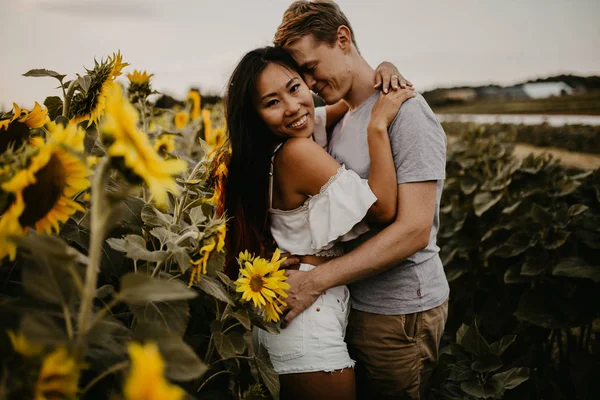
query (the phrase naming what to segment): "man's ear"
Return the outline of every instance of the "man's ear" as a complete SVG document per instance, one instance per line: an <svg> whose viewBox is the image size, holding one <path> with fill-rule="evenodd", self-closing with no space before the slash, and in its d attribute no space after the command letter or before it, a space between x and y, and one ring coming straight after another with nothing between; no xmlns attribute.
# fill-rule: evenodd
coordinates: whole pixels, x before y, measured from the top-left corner
<svg viewBox="0 0 600 400"><path fill-rule="evenodd" d="M337 33L337 41L340 46L342 50L346 51L351 49L352 43L352 37L350 29L346 26L341 24L338 28Z"/></svg>

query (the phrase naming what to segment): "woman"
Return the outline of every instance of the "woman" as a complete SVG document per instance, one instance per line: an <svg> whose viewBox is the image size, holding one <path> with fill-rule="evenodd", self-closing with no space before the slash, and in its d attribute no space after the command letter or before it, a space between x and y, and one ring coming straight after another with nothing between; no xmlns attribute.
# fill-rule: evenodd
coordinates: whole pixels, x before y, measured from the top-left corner
<svg viewBox="0 0 600 400"><path fill-rule="evenodd" d="M344 106L330 107L326 117L322 109L316 112L310 91L297 71L293 59L281 49L268 47L248 52L237 66L230 80L226 97L226 117L232 151L225 201L227 213L231 217L228 248L231 255L246 250L265 255L265 238L272 237L281 249L296 255L315 255L313 265L301 264L301 270L313 269L323 258L342 254L337 242L353 239L369 228L363 219L371 223L390 223L396 212L396 177L387 130L402 102L414 96L411 90L400 90L381 97L373 110L370 128L367 132L371 158L371 167L368 182L340 165L319 145L310 138L313 132L323 137L326 123L341 116ZM273 335L261 330L254 331L258 342L267 348L275 370L280 376L282 398L355 399L353 361L349 357L344 338L349 308L349 293L345 285L331 289L280 334Z"/></svg>

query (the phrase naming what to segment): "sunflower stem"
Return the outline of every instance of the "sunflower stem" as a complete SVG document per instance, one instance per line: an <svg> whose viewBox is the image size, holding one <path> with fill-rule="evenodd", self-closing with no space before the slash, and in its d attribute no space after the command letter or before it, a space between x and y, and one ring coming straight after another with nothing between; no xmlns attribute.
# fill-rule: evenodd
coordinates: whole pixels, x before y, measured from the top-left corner
<svg viewBox="0 0 600 400"><path fill-rule="evenodd" d="M77 85L77 81L75 78L74 80L70 82L67 92L64 96L63 105L63 116L68 119L70 105L75 89Z"/></svg>
<svg viewBox="0 0 600 400"><path fill-rule="evenodd" d="M97 288L97 283L100 263L102 255L102 245L104 238L106 223L106 216L110 214L110 204L106 198L105 189L110 170L110 163L108 158L102 158L94 176L92 187L91 218L90 252L89 261L86 271L86 276L84 289L78 317L79 330L76 345L76 352L81 358L83 355L83 346L85 337L92 325L91 315L93 311L93 302Z"/></svg>
<svg viewBox="0 0 600 400"><path fill-rule="evenodd" d="M88 391L96 384L107 376L114 373L124 369L129 366L129 361L122 361L122 362L115 364L111 367L104 371L93 379L80 393L84 394Z"/></svg>
<svg viewBox="0 0 600 400"><path fill-rule="evenodd" d="M65 326L69 340L73 340L73 327L71 318L71 314L69 308L65 305L63 304L62 309L63 307L63 313L65 317Z"/></svg>
<svg viewBox="0 0 600 400"><path fill-rule="evenodd" d="M185 208L185 203L187 202L189 191L189 189L186 185L184 192L183 199L177 203L175 212L176 218L175 224L179 224L182 215ZM187 179L188 182L195 176L203 162L199 161L195 166L190 174Z"/></svg>
<svg viewBox="0 0 600 400"><path fill-rule="evenodd" d="M223 334L225 334L231 330L232 329L238 326L242 325L241 322L238 322L230 326L223 331Z"/></svg>
<svg viewBox="0 0 600 400"><path fill-rule="evenodd" d="M107 313L111 311L111 309L121 302L121 299L117 296L108 303L104 303L104 307L96 314L95 315L90 325L90 327L91 327L95 326L98 322L102 320Z"/></svg>
<svg viewBox="0 0 600 400"><path fill-rule="evenodd" d="M146 101L144 100L140 100L141 105L142 117L142 122L143 130L146 135L148 134L148 125L147 114Z"/></svg>
<svg viewBox="0 0 600 400"><path fill-rule="evenodd" d="M60 81L61 85L61 87L63 95L63 108L64 106L64 102L67 96L64 84L62 78Z"/></svg>
<svg viewBox="0 0 600 400"><path fill-rule="evenodd" d="M160 269L164 264L164 260L163 260L159 262L158 262L151 275L152 278L154 278L157 274Z"/></svg>
<svg viewBox="0 0 600 400"><path fill-rule="evenodd" d="M207 379L203 382L197 390L197 392L200 392L206 384L216 377L223 374L230 374L235 376L236 375L232 372L228 370L222 370L212 375Z"/></svg>

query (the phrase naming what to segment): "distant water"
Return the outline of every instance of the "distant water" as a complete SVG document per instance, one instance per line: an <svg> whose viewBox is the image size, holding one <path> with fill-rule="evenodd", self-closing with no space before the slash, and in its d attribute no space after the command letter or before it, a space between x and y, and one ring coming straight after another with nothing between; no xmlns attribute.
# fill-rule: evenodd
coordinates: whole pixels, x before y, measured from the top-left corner
<svg viewBox="0 0 600 400"><path fill-rule="evenodd" d="M537 125L545 122L552 126L560 126L572 124L595 125L600 125L600 116L576 115L518 115L496 114L436 114L441 122L473 122L482 124L499 123L514 124Z"/></svg>

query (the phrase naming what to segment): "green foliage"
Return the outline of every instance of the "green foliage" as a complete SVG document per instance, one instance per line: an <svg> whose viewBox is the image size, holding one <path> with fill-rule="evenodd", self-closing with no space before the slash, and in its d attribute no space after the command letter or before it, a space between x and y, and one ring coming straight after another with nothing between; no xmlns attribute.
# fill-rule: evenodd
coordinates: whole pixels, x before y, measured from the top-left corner
<svg viewBox="0 0 600 400"><path fill-rule="evenodd" d="M81 398L119 398L131 366L128 345L132 342L155 342L165 363L165 377L185 390L188 398L215 398L256 399L279 398L279 381L264 349L254 349L252 342L252 328L257 326L277 334L279 328L267 322L241 299L230 279L222 273L224 266L225 215L218 215L213 197L217 175L211 147L198 136L204 128L202 118L191 121L185 127L175 129L172 122L173 110L159 110L144 97L137 96L134 104L140 115L139 127L151 143L161 134L169 133L176 138L175 148L160 156L187 160L190 169L175 179L181 193L177 196L170 194L167 204L159 209L150 201L147 189L123 179L108 161L95 125L87 129L86 150L101 159L93 170L94 184L91 192L79 193L75 200L91 209L75 213L56 236L31 233L18 239L18 253L15 262L0 259L0 317L3 322L0 344L3 354L0 370L0 393L22 398L29 396L39 372L40 356L33 362L13 349L4 331L8 329L22 333L29 343L45 346L44 351L63 346L78 364L85 365L78 383ZM90 111L103 85L113 72L111 61L98 64L85 75L63 83L65 76L46 70L31 70L24 76L56 78L60 80L64 98L49 96L44 103L52 121L69 121L61 115L80 116ZM206 276L196 262L206 255L206 243L215 243L207 255ZM212 108L217 123L221 112L218 105ZM198 279L190 280L192 270ZM186 113L192 107L186 103Z"/></svg>
<svg viewBox="0 0 600 400"><path fill-rule="evenodd" d="M591 125L567 125L555 127L545 123L537 125L521 125L495 123L482 125L488 135L496 135L504 133L509 133L515 135L515 140L520 143L524 143L540 147L552 147L576 152L600 154L600 127ZM448 135L459 135L465 130L469 130L469 123L455 122L443 122L444 129Z"/></svg>
<svg viewBox="0 0 600 400"><path fill-rule="evenodd" d="M580 173L565 170L549 156L530 156L522 161L512 155L515 132L490 130L486 127L472 125L450 142L447 160L447 177L440 210L441 220L438 238L442 258L451 287L450 319L446 328L449 334L457 332L457 342L464 334L458 326L477 320L482 330L491 336L499 338L508 333L518 334L517 351L510 355L510 362L535 369L536 380L525 387L537 396L558 392L568 393L573 387L568 375L559 373L579 354L586 354L598 361L591 334L599 313L597 299L600 265L600 171ZM497 387L488 379L487 385L465 384L462 390L473 395L493 397L498 395ZM483 370L494 367L491 358L458 370L454 373L471 377L471 370ZM472 343L486 348L485 341L462 343L469 354L479 351ZM549 385L541 376L557 381L557 385Z"/></svg>
<svg viewBox="0 0 600 400"><path fill-rule="evenodd" d="M440 365L440 374L444 378L437 393L440 397L448 399L471 399L488 398L499 399L503 397L506 391L515 388L529 378L529 368L514 368L506 369L500 357L514 341L516 336L512 335L503 337L500 341L490 344L486 340L480 333L476 324L472 326L462 325L456 333L456 342L441 350Z"/></svg>

